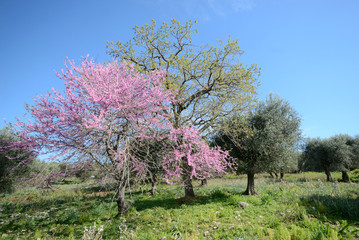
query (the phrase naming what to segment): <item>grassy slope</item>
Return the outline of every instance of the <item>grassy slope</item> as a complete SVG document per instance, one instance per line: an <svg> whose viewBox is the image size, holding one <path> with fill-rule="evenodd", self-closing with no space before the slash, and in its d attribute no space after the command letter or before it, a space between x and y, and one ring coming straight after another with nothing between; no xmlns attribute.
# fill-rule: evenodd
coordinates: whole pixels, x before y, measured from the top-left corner
<svg viewBox="0 0 359 240"><path fill-rule="evenodd" d="M129 195L131 206L129 214L117 219L112 219L116 212L116 207L113 197L113 192L87 185L64 185L53 191L27 190L0 197L0 238L5 239L81 239L85 227L104 225L104 230L102 234L104 239L159 239L354 239L359 237L359 184L353 183L328 183L324 181L324 174L311 173L296 175L286 175L284 182L273 180L261 175L256 178L256 189L259 196L242 196L241 192L245 189L246 181L244 176L230 176L220 179L213 179L208 181L208 186L196 188L197 199L185 202L181 199L183 192L180 186L161 185L158 190L158 195L152 198L145 192L133 192ZM249 203L248 207L243 208L237 203L241 201ZM339 179L339 174L333 176Z"/></svg>

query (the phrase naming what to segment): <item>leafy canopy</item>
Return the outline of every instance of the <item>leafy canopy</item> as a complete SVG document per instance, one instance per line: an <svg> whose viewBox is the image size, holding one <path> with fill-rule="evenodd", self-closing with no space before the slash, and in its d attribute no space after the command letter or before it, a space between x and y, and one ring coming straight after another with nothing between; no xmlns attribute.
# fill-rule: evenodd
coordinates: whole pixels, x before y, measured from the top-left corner
<svg viewBox="0 0 359 240"><path fill-rule="evenodd" d="M220 130L214 139L215 143L226 148L230 151L231 156L238 160L238 172L254 173L277 169L285 167L288 163L287 161L292 157L301 134L300 129L300 119L296 111L290 106L288 102L277 96L270 95L268 99L264 102L259 103L255 110L246 118L236 115L223 122Z"/></svg>
<svg viewBox="0 0 359 240"><path fill-rule="evenodd" d="M203 45L199 46L192 43L192 34L198 34L197 30L193 30L193 21L188 21L183 25L173 18L170 23L164 22L159 28L153 19L152 24L139 27L135 25L133 38L126 43L118 42L108 42L107 51L112 57L125 60L133 63L143 72L161 69L166 71L164 86L177 92L176 101L172 103L172 107L170 111L172 118L172 123L175 128L193 124L202 133L210 127L214 127L218 121L232 112L245 111L252 106L258 84L259 68L254 64L247 66L243 65L238 59L243 53L238 44L238 40L218 41L218 46Z"/></svg>
<svg viewBox="0 0 359 240"><path fill-rule="evenodd" d="M324 168L327 168L331 170L342 171L349 171L357 166L358 166L357 159L358 148L357 139L345 134L341 134L325 139L316 138L314 139L308 139L305 147L303 155L304 167L307 170L320 170Z"/></svg>

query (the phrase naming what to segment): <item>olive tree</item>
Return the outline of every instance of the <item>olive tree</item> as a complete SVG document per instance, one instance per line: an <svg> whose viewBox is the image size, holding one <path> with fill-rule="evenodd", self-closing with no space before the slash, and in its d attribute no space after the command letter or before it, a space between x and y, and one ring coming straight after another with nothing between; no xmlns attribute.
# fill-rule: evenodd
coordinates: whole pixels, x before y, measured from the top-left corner
<svg viewBox="0 0 359 240"><path fill-rule="evenodd" d="M334 166L335 169L342 172L342 181L347 182L351 181L350 180L348 173L348 172L354 164L354 158L353 151L354 139L350 136L346 134L341 134L333 136L329 140L330 147L329 150L330 150L329 157L333 158Z"/></svg>
<svg viewBox="0 0 359 240"><path fill-rule="evenodd" d="M359 169L359 135L356 135L353 140L352 148L353 152L353 164L352 169Z"/></svg>
<svg viewBox="0 0 359 240"><path fill-rule="evenodd" d="M246 173L248 178L246 191L242 194L249 195L256 194L254 186L254 177L256 173L283 168L288 165L288 161L294 154L297 147L297 143L301 136L300 125L300 119L296 111L290 106L288 102L277 96L271 95L266 101L260 102L253 112L247 117L236 115L224 121L221 128L215 136L214 141L217 145L222 146L229 150L231 155L237 162L237 171Z"/></svg>
<svg viewBox="0 0 359 240"><path fill-rule="evenodd" d="M327 139L322 139L318 138L314 139L308 139L303 153L304 164L306 169L315 170L323 169L326 175L328 181L333 181L331 174L331 170L342 171L342 179L345 183L350 181L348 173L355 165L355 154L356 148L355 139L347 135L343 134L339 134Z"/></svg>

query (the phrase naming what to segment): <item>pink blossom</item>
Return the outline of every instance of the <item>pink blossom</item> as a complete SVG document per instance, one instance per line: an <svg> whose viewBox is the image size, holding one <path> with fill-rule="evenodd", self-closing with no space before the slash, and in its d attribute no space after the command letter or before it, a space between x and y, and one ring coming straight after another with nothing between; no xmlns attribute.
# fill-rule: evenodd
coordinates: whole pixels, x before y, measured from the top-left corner
<svg viewBox="0 0 359 240"><path fill-rule="evenodd" d="M84 156L100 164L109 162L113 168L108 170L117 175L123 168L128 167L139 176L146 176L146 163L130 155L131 139L140 140L146 138L167 138L172 142L172 146L168 150L162 164L165 171L167 181L171 182L186 171L181 165L185 158L190 168L190 176L198 179L202 179L210 177L217 173L224 173L228 167L227 161L228 153L218 148L210 148L201 137L196 128L190 127L173 128L167 112L174 101L176 93L163 87L165 72L159 70L145 75L137 72L134 66L126 62L115 61L105 64L97 64L86 56L78 67L72 60L57 76L64 81L65 89L62 93L55 89L42 96L35 98L35 105L31 106L27 105L26 108L31 117L22 122L18 119L15 125L17 134L21 141L13 143L13 147L31 149L37 154L56 153L56 157L63 159L69 159L79 155Z"/></svg>

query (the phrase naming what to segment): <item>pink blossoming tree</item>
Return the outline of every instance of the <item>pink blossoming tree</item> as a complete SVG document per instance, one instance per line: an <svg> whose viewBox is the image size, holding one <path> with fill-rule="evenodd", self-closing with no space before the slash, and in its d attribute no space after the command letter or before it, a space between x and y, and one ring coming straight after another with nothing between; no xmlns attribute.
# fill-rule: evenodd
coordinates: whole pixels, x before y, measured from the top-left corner
<svg viewBox="0 0 359 240"><path fill-rule="evenodd" d="M219 148L210 148L206 142L202 139L198 129L191 127L179 127L181 128L171 130L169 138L172 143L168 152L164 159L163 166L166 173L166 178L168 183L172 183L173 180L177 180L181 176L185 189L185 196L188 196L189 192L193 191L191 187L187 189L187 186L191 186L191 182L193 178L203 180L211 177L215 174L225 173L231 166L229 162L227 162L228 152L224 151Z"/></svg>
<svg viewBox="0 0 359 240"><path fill-rule="evenodd" d="M85 59L78 67L73 61L57 76L64 81L65 89L63 93L53 89L51 93L35 98L35 105L26 107L31 116L25 121L19 120L15 123L17 135L22 140L13 144L13 148L30 147L37 154L55 153L55 158L74 161L85 158L97 163L117 181L116 199L119 215L127 212L128 208L125 199L125 191L129 181L130 174L135 173L137 178L145 176L148 169L148 162L132 153L133 141L140 141L145 139L166 138L173 143L163 159L162 165L166 173L167 182L172 182L182 174L184 169L191 169L190 177L203 178L210 176L213 172L224 172L227 166L226 153L218 149L210 149L201 138L199 133L192 127L173 129L169 119L166 113L175 98L175 92L163 88L164 75L163 71L150 72L145 75L138 73L132 65L125 62L120 63L116 61L106 64L96 64L91 60ZM185 156L188 160L189 168L181 161Z"/></svg>

